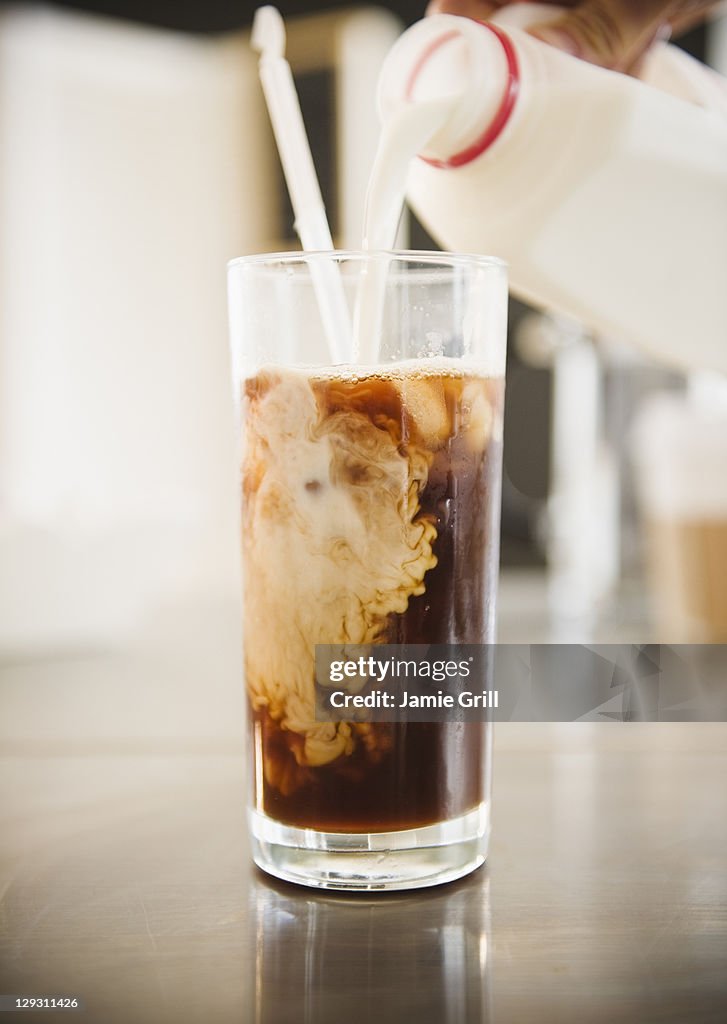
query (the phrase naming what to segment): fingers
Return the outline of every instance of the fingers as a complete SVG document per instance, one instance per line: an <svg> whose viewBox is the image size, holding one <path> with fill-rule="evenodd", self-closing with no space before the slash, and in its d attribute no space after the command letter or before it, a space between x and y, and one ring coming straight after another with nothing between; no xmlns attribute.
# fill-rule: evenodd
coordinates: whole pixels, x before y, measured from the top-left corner
<svg viewBox="0 0 727 1024"><path fill-rule="evenodd" d="M566 51L600 66L624 71L635 64L653 40L663 24L667 23L675 5L674 0L584 0L577 7L551 22L532 26L529 30L533 35Z"/></svg>
<svg viewBox="0 0 727 1024"><path fill-rule="evenodd" d="M426 15L439 14L451 14L464 16L479 20L487 20L499 7L503 6L506 0L500 2L488 0L431 0L426 10Z"/></svg>
<svg viewBox="0 0 727 1024"><path fill-rule="evenodd" d="M727 7L724 1L704 0L580 0L559 0L571 8L555 19L537 23L528 29L531 34L573 55L607 68L628 72L635 68L653 41L685 30L702 20L710 11ZM430 0L426 14L444 13L459 15L481 20L491 17L498 9L508 4L508 0Z"/></svg>
<svg viewBox="0 0 727 1024"><path fill-rule="evenodd" d="M727 4L723 2L714 2L714 0L695 0L695 2L688 2L677 4L676 9L670 18L671 35L677 36L698 24L711 14L718 13L723 14L727 13Z"/></svg>
<svg viewBox="0 0 727 1024"><path fill-rule="evenodd" d="M678 33L702 21L707 14L724 6L711 0L584 0L573 9L556 20L531 26L529 30L533 35L572 54L604 67L627 72L636 66L654 39Z"/></svg>
<svg viewBox="0 0 727 1024"><path fill-rule="evenodd" d="M426 10L426 15L444 13L470 17L476 20L486 20L500 8L508 6L512 3L518 3L522 0L430 0ZM546 4L564 7L572 7L577 5L580 0L540 0Z"/></svg>

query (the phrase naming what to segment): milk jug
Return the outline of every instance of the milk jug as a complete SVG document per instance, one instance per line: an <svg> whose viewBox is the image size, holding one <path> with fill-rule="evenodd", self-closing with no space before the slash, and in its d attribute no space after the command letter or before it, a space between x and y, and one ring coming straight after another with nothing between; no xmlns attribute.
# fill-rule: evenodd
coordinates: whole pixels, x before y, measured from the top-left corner
<svg viewBox="0 0 727 1024"><path fill-rule="evenodd" d="M727 120L722 79L665 46L646 61L647 78L661 87L591 65L554 48L512 26L440 14L416 23L398 40L383 66L378 91L386 145L390 150L403 145L405 120L447 107L446 117L433 116L433 131L408 168L407 199L421 221L444 248L496 255L508 261L512 291L532 304L575 317L597 333L629 341L654 358L682 367L704 366L727 371ZM386 138L386 125L396 122L398 129Z"/></svg>

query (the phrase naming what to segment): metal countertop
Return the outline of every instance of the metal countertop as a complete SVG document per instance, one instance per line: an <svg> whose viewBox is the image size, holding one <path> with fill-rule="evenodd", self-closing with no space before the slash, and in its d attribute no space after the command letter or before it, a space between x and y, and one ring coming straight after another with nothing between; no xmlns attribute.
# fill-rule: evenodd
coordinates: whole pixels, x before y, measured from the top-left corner
<svg viewBox="0 0 727 1024"><path fill-rule="evenodd" d="M0 759L0 793L4 822L0 835L0 993L79 995L87 1009L62 1019L107 1024L249 1024L496 1022L502 1024L593 1022L721 1022L727 1019L727 727L723 725L498 726L492 841L488 867L457 883L412 894L369 896L327 894L275 882L255 870L249 859L243 810L243 757L238 753L133 751L52 754L18 752ZM2 1014L0 1020L52 1020L55 1014Z"/></svg>

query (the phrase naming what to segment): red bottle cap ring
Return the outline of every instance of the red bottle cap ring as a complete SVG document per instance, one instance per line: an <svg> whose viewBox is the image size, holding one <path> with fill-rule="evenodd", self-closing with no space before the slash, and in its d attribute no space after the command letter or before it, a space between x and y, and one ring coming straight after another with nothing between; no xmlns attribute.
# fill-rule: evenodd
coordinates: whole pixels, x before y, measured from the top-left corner
<svg viewBox="0 0 727 1024"><path fill-rule="evenodd" d="M489 148L501 134L511 115L520 88L520 71L515 50L509 37L500 29L491 23L481 22L482 25L496 36L503 48L508 68L508 77L499 108L481 136L463 150L444 160L422 156L418 158L435 168L455 168L460 167L474 160ZM451 30L433 40L422 53L413 67L406 86L405 99L411 101L415 84L425 64L440 47L455 38L459 37L457 30Z"/></svg>

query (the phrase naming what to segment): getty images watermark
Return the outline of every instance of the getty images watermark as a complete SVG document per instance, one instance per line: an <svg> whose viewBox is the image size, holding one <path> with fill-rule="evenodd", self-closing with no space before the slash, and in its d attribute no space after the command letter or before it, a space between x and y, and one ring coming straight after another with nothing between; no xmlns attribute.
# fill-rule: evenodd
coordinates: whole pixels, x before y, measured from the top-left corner
<svg viewBox="0 0 727 1024"><path fill-rule="evenodd" d="M472 654L458 660L433 657L430 648L424 647L425 655L421 657L407 657L413 648L382 658L375 647L376 654L361 654L356 657L332 658L325 663L330 691L326 694L328 705L334 710L369 709L404 710L471 708L496 708L498 704L498 692L492 689L474 692L466 685L482 677L482 667ZM334 688L336 683L345 683L345 688Z"/></svg>
<svg viewBox="0 0 727 1024"><path fill-rule="evenodd" d="M318 721L419 722L458 722L491 720L544 722L593 721L727 721L727 645L456 645L317 645L316 650L316 717Z"/></svg>

